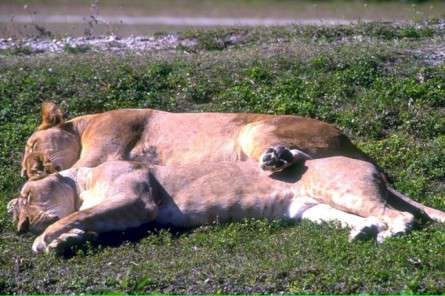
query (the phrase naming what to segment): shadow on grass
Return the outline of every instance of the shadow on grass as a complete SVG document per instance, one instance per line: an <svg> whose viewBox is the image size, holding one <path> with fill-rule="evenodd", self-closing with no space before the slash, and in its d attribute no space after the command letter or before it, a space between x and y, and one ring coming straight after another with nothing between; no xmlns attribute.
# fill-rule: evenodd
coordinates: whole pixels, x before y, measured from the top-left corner
<svg viewBox="0 0 445 296"><path fill-rule="evenodd" d="M138 227L128 229L124 231L115 231L103 233L95 237L92 237L86 241L66 248L63 252L58 254L62 258L69 259L80 254L81 255L89 256L100 252L101 249L106 248L118 248L124 244L131 243L129 244L135 245L145 238L152 235L157 236L162 236L166 231L173 240L179 240L182 236L186 236L198 231L209 231L209 228L214 228L225 227L233 223L247 224L248 225L252 223L252 219L246 219L241 221L230 221L225 223L221 223L209 225L205 225L197 228L181 228L163 225L156 223L150 223L144 224ZM287 220L277 220L269 222L273 228L279 229L283 229L294 227L300 223L299 221ZM253 226L255 227L255 222Z"/></svg>
<svg viewBox="0 0 445 296"><path fill-rule="evenodd" d="M122 244L126 243L137 244L143 239L150 235L159 235L161 231L168 231L174 239L178 238L182 235L190 233L193 229L169 227L155 223L147 223L138 227L130 228L124 231L113 231L102 233L95 237L91 237L85 242L67 248L60 254L62 258L68 259L73 257L80 253L86 255L97 253L100 249L109 247L116 248L120 247Z"/></svg>

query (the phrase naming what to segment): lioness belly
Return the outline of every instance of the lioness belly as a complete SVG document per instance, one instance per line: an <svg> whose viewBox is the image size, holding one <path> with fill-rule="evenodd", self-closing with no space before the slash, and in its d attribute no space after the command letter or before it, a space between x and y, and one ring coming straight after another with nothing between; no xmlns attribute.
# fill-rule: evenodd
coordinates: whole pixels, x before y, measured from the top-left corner
<svg viewBox="0 0 445 296"><path fill-rule="evenodd" d="M241 196L231 195L221 196L215 196L210 199L208 195L204 200L198 196L194 197L190 196L180 198L179 201L172 201L162 205L159 208L157 217L155 221L162 225L169 225L180 228L182 227L186 228L217 223L222 223L230 221L238 221L246 218L283 219L290 218L290 210L293 199L293 194L289 192L287 193L278 193L269 195Z"/></svg>
<svg viewBox="0 0 445 296"><path fill-rule="evenodd" d="M286 217L294 195L292 188L287 183L274 180L267 174L259 169L255 162L246 161L242 163L221 162L217 163L197 163L172 167L166 166L158 166L151 168L151 171L163 188L162 201L159 205L157 223L168 224L178 227L188 227L248 218L262 218L273 219Z"/></svg>

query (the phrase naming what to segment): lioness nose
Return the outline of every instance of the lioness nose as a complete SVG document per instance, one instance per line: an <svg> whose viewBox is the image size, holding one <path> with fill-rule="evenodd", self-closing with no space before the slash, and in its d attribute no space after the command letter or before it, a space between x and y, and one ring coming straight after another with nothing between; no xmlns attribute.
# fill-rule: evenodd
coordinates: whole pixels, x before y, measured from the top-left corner
<svg viewBox="0 0 445 296"><path fill-rule="evenodd" d="M17 227L17 232L19 233L23 233L27 231L28 231L29 227L29 220L26 216L26 218L22 219L19 220Z"/></svg>
<svg viewBox="0 0 445 296"><path fill-rule="evenodd" d="M36 174L40 172L41 171L43 171L43 167L41 165L37 164L33 166L32 166L31 170L31 174Z"/></svg>

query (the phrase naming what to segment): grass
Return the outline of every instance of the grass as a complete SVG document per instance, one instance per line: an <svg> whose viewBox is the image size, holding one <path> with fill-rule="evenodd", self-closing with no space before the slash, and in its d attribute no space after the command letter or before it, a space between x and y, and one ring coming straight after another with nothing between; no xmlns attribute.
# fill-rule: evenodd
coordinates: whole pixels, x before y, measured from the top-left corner
<svg viewBox="0 0 445 296"><path fill-rule="evenodd" d="M432 19L424 24L417 23L413 24L398 25L393 23L383 23L373 22L371 23L361 22L356 25L318 26L313 25L281 27L241 29L216 29L204 31L202 30L188 31L181 33L184 38L196 38L198 42L198 49L215 50L222 50L233 44L231 37L238 36L237 44L258 44L269 43L272 41L290 41L302 39L306 41L315 41L319 42L328 41L334 41L351 38L374 38L383 40L419 39L424 38L439 37L444 35L443 29L436 25L441 23L441 21Z"/></svg>
<svg viewBox="0 0 445 296"><path fill-rule="evenodd" d="M90 50L90 47L87 45L73 46L66 44L64 47L64 51L71 54L84 53Z"/></svg>
<svg viewBox="0 0 445 296"><path fill-rule="evenodd" d="M32 235L17 236L5 208L7 201L15 195L23 182L19 177L21 154L26 140L38 123L40 101L51 100L61 103L70 117L82 114L126 107L147 107L173 111L191 111L258 112L278 114L297 114L321 119L336 124L381 165L394 181L396 188L427 205L445 209L445 64L439 61L432 62L433 44L444 44L444 34L432 23L419 26L392 26L381 24L329 27L301 27L192 31L184 33L185 37L198 39L197 47L143 54L101 54L90 51L67 51L60 55L24 55L19 52L3 54L0 63L0 236L0 293L74 293L87 292L128 293L151 292L184 293L416 293L439 294L445 292L445 226L431 224L378 246L372 241L348 244L346 231L335 229L334 225L290 224L276 222L252 221L204 227L184 233L147 228L105 235L103 244L90 244L73 250L69 257L35 256L30 251ZM214 40L227 40L235 33L240 42L216 46Z"/></svg>

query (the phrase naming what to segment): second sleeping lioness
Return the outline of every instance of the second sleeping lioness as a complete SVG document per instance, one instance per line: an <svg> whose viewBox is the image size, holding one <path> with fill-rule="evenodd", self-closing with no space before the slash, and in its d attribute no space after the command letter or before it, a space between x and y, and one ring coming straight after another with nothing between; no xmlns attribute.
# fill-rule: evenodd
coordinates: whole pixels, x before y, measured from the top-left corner
<svg viewBox="0 0 445 296"><path fill-rule="evenodd" d="M153 221L161 224L179 227L194 227L218 222L237 221L246 218L289 219L308 219L315 222L328 221L338 221L343 225L351 228L350 239L366 235L376 235L380 242L387 237L406 232L412 225L415 217L421 210L428 218L445 223L445 212L419 205L415 210L400 211L405 205L392 201L393 194L386 185L377 169L370 163L343 157L332 157L307 161L304 165L293 167L297 171L289 170L278 179L272 178L252 161L240 162L194 163L175 166L149 166L140 162L118 161L108 161L94 168L74 168L54 174L40 180L27 182L21 191L20 197L11 201L7 207L18 220L18 231L30 229L37 233L44 232L34 241L33 250L39 252L63 249L68 244L84 240L89 233L98 233L115 230L123 230Z"/></svg>

